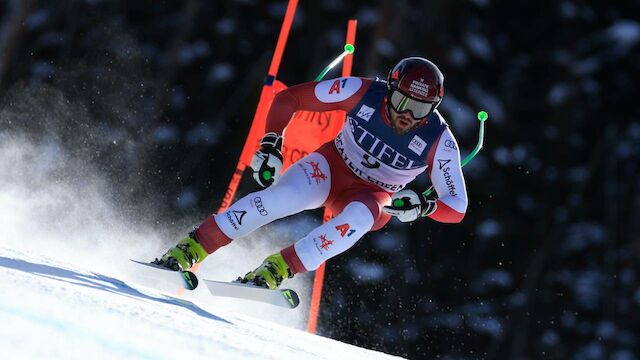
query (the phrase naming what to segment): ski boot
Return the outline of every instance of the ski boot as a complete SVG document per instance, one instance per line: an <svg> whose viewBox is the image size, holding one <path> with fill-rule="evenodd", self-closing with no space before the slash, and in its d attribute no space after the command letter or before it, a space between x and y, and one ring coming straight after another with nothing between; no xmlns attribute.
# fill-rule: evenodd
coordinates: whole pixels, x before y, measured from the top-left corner
<svg viewBox="0 0 640 360"><path fill-rule="evenodd" d="M202 246L196 239L195 232L191 232L188 236L179 241L177 245L171 248L159 259L155 258L154 264L160 265L176 271L182 270L183 271L189 270L194 264L202 262L208 255L208 254Z"/></svg>
<svg viewBox="0 0 640 360"><path fill-rule="evenodd" d="M284 279L293 277L293 274L280 253L276 253L266 258L260 266L254 270L246 274L243 278L239 278L238 281L242 283L252 283L259 286L271 289L277 289Z"/></svg>

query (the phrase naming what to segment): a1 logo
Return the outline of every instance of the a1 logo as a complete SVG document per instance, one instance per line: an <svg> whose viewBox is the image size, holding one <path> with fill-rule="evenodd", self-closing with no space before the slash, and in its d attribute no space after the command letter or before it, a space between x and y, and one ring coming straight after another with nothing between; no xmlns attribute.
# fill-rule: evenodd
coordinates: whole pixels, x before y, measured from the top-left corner
<svg viewBox="0 0 640 360"><path fill-rule="evenodd" d="M328 80L317 83L314 89L314 94L318 100L324 103L334 103L346 100L355 94L362 86L362 79L355 77L347 77L345 78L339 78L331 80Z"/></svg>
<svg viewBox="0 0 640 360"><path fill-rule="evenodd" d="M344 237L346 235L348 237L352 235L356 230L352 229L350 229L350 225L348 224L342 224L342 225L335 226L336 230L340 231L341 235L341 237Z"/></svg>
<svg viewBox="0 0 640 360"><path fill-rule="evenodd" d="M328 94L330 95L335 93L340 94L340 91L341 87L345 87L344 86L346 82L346 79L342 80L336 79L329 90Z"/></svg>

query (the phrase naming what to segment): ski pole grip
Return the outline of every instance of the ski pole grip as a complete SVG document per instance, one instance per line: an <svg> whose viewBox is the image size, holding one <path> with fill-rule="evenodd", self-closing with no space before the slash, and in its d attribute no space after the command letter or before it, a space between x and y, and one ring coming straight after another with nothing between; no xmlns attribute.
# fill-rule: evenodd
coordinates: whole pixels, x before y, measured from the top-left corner
<svg viewBox="0 0 640 360"><path fill-rule="evenodd" d="M403 208L405 205L405 203L403 199L397 198L399 199L394 199L392 204L394 208Z"/></svg>
<svg viewBox="0 0 640 360"><path fill-rule="evenodd" d="M415 207L416 206L411 203L411 199L409 197L405 196L406 197L398 198L394 199L392 203L393 208L400 210L409 210Z"/></svg>
<svg viewBox="0 0 640 360"><path fill-rule="evenodd" d="M268 181L272 179L273 177L272 171L266 170L261 173L262 180Z"/></svg>
<svg viewBox="0 0 640 360"><path fill-rule="evenodd" d="M484 141L484 129L485 123L488 118L488 113L485 111L481 111L477 113L477 118L480 122L479 133L478 138L478 142L476 146L472 152L461 162L461 167L463 167L474 158L477 153L482 149ZM430 188L423 192L423 196L428 196L435 190L432 185Z"/></svg>
<svg viewBox="0 0 640 360"><path fill-rule="evenodd" d="M274 167L270 167L265 163L264 162L259 170L259 174L258 175L262 181L262 183L266 185L266 186L270 186L274 181L275 172L275 168Z"/></svg>

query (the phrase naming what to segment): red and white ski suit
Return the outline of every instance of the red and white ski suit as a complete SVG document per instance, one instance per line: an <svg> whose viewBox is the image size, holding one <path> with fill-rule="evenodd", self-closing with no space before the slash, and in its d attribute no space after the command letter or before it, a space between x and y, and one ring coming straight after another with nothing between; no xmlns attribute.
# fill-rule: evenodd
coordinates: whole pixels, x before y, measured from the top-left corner
<svg viewBox="0 0 640 360"><path fill-rule="evenodd" d="M386 108L386 86L384 82L364 78L348 77L324 81L300 84L282 91L275 98L267 117L266 132L282 133L295 112L301 110L318 112L323 111L342 110L348 112L345 124L338 137L290 166L276 183L270 187L243 197L222 213L210 216L196 230L197 239L209 253L270 222L299 212L324 206L329 208L335 217L312 231L294 244L282 250L281 254L294 273L316 270L321 263L347 250L368 231L381 229L391 217L382 211L382 206L390 204L392 193L400 190L422 172L427 172L438 195L437 210L428 217L440 222L460 222L464 216L468 202L457 143L442 116L436 111L428 119L426 124L403 135L396 134L391 127Z"/></svg>

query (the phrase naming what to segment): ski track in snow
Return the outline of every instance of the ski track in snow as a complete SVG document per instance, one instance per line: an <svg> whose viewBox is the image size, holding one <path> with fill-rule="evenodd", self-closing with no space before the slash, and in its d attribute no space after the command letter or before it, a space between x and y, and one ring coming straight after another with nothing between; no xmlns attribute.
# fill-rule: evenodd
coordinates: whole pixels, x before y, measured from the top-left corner
<svg viewBox="0 0 640 360"><path fill-rule="evenodd" d="M146 359L205 358L213 355L220 359L280 359L284 358L307 359L390 359L396 357L342 343L226 309L223 302L210 296L204 286L187 293L182 301L130 281L122 281L109 275L94 273L79 267L35 254L0 247L0 324L0 355L23 359L42 359L46 358L85 359L88 355L95 359ZM251 306L251 302L243 302L245 307Z"/></svg>

